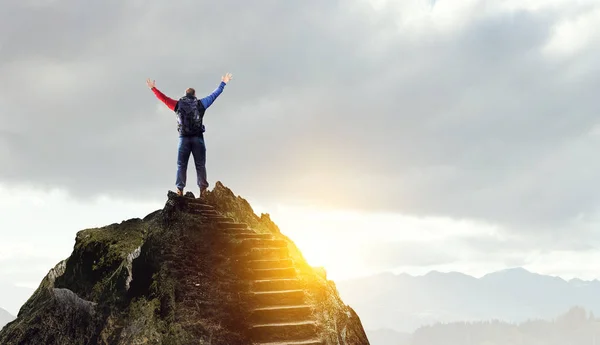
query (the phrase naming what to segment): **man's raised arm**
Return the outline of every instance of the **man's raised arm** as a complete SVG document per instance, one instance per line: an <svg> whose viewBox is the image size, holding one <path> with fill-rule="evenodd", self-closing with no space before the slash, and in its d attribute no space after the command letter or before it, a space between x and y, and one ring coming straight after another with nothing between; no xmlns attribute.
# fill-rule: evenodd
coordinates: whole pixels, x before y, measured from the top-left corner
<svg viewBox="0 0 600 345"><path fill-rule="evenodd" d="M232 75L230 73L226 73L222 78L222 80L220 84L214 92L209 95L201 99L200 101L205 109L208 109L221 93L223 92L224 88L228 82L232 79Z"/></svg>
<svg viewBox="0 0 600 345"><path fill-rule="evenodd" d="M172 99L165 95L160 91L156 88L154 80L147 79L147 84L149 88L153 91L157 98L163 102L166 106L172 110L175 110L175 107L177 103L177 100Z"/></svg>

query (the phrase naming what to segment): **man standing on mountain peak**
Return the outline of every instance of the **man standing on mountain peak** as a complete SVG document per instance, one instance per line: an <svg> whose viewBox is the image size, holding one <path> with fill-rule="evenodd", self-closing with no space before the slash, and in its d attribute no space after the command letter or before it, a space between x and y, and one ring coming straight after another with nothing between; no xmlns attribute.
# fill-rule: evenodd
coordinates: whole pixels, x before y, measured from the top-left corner
<svg viewBox="0 0 600 345"><path fill-rule="evenodd" d="M183 190L186 184L187 168L190 155L191 153L194 157L197 175L197 182L200 189L199 199L209 185L207 180L206 165L206 148L203 134L205 130L203 123L203 118L206 111L223 91L225 86L232 78L231 73L226 73L222 78L221 83L213 93L208 96L198 100L195 95L195 90L192 88L188 88L185 95L178 100L171 99L157 89L154 80L147 79L147 85L154 93L165 105L176 113L177 117L179 137L176 184L178 195L183 195Z"/></svg>

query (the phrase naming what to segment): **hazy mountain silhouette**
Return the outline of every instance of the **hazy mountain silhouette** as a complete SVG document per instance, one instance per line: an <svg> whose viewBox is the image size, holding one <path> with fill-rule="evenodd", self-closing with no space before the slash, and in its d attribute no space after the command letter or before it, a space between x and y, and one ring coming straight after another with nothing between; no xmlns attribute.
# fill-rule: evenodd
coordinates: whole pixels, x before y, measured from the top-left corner
<svg viewBox="0 0 600 345"><path fill-rule="evenodd" d="M492 273L479 279L460 273L442 273L434 271L422 276L387 273L336 283L341 295L361 316L365 328L369 330L387 328L402 332L412 332L421 326L441 322L456 322L490 320L494 319L514 323L524 322L529 319L551 319L577 305L585 308L596 314L600 314L600 281L569 280L533 273L521 268L515 268Z"/></svg>
<svg viewBox="0 0 600 345"><path fill-rule="evenodd" d="M507 344L518 345L597 345L600 341L600 320L595 318L593 314L589 314L583 307L573 307L567 312L551 320L532 320L517 324L498 321L472 322L473 323L460 322L445 324L437 324L420 328L405 342L373 342L373 345L503 345Z"/></svg>
<svg viewBox="0 0 600 345"><path fill-rule="evenodd" d="M8 282L0 281L0 306L10 313L16 315L19 309L32 294L34 291L34 289L16 286Z"/></svg>
<svg viewBox="0 0 600 345"><path fill-rule="evenodd" d="M0 309L0 329L1 329L8 323L14 320L16 318L12 315L7 311L1 308Z"/></svg>
<svg viewBox="0 0 600 345"><path fill-rule="evenodd" d="M371 345L402 345L409 344L411 338L411 334L399 332L394 330L388 329L381 329L377 330L366 331L368 338Z"/></svg>

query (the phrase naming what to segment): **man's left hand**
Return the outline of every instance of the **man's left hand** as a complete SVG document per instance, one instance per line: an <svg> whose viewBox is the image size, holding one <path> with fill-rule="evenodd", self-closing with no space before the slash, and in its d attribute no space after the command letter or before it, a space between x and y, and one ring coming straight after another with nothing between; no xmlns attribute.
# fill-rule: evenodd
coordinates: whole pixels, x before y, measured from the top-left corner
<svg viewBox="0 0 600 345"><path fill-rule="evenodd" d="M233 78L231 73L227 73L222 77L222 81L225 83L227 83Z"/></svg>

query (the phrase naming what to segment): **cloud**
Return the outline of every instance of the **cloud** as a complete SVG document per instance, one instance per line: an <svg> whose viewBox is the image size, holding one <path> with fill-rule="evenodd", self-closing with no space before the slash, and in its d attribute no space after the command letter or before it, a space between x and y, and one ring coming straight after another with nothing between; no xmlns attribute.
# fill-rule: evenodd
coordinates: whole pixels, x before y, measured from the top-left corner
<svg viewBox="0 0 600 345"><path fill-rule="evenodd" d="M64 190L56 189L44 192L24 186L5 186L0 183L0 283L4 281L32 288L37 287L47 272L60 261L67 258L72 253L76 232L84 229L100 227L131 218L141 218L163 206L159 203L137 202L129 200L118 200L105 196L99 196L84 202L74 198ZM7 306L0 303L1 308Z"/></svg>
<svg viewBox="0 0 600 345"><path fill-rule="evenodd" d="M0 180L6 183L28 183L45 188L61 187L81 198L105 192L115 197L156 198L174 185L176 137L173 115L157 107L157 101L144 86L145 77L154 77L163 91L177 98L188 85L208 94L218 84L221 73L231 70L235 78L206 115L209 181L222 180L240 194L267 201L305 202L310 204L482 220L519 233L566 235L563 229L578 225L572 234L587 235L585 224L597 224L598 194L594 186L600 165L593 162L600 143L589 131L596 126L598 77L598 30L591 24L600 9L597 3L556 1L494 2L468 1L457 7L446 1L370 2L356 0L342 3L312 1L252 4L230 0L208 5L185 1L168 2L113 1L91 4L63 1L3 3L0 7L0 157Z"/></svg>

